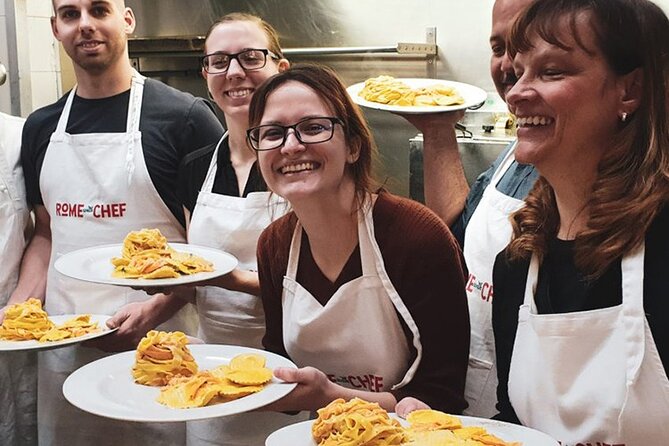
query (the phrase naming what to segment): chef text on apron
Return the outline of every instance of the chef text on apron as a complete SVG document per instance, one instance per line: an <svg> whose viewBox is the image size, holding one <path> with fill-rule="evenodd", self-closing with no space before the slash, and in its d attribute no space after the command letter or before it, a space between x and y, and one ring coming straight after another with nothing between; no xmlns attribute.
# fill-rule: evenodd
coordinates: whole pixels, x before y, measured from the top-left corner
<svg viewBox="0 0 669 446"><path fill-rule="evenodd" d="M518 326L511 362L508 387L510 402L523 425L546 432L567 446L598 444L633 446L665 445L669 439L669 383L652 336L643 307L644 246L622 259L622 304L614 307L565 314L537 314L534 298L539 268L538 258L533 257L528 273L524 303L520 308Z"/></svg>
<svg viewBox="0 0 669 446"><path fill-rule="evenodd" d="M223 135L214 153L212 160L189 225L188 234L189 243L220 249L233 254L239 261L238 267L243 270L257 271L256 249L259 235L273 220L283 215L287 209L287 202L268 192L250 192L246 198L212 193L217 168L218 152L228 135ZM265 332L264 313L261 300L258 296L208 286L197 288L197 308L200 320L198 336L207 343L227 344L258 348L262 348L262 338ZM250 446L263 445L269 434L285 425L300 421L306 418L270 412L253 412L208 420L187 422L188 446L203 445Z"/></svg>
<svg viewBox="0 0 669 446"><path fill-rule="evenodd" d="M493 294L492 273L495 259L498 253L504 249L510 241L512 229L508 217L523 205L523 201L506 195L496 189L497 184L513 163L514 146L507 154L494 174L468 224L465 232L464 257L470 275L466 283L471 329L470 354L466 382L465 397L469 404L464 413L471 416L491 417L497 413L495 406L497 399L496 395L497 381L495 362L494 340L492 328L492 304Z"/></svg>
<svg viewBox="0 0 669 446"><path fill-rule="evenodd" d="M283 314L283 342L290 357L299 367L312 366L324 372L331 380L346 387L377 392L387 391L404 386L411 381L421 360L422 350L417 326L407 308L390 281L375 237L372 215L374 200L370 195L358 213L358 232L362 269L362 276L341 286L324 307L296 281L302 233L302 226L298 222L292 239L282 298ZM413 345L417 352L415 360L411 363L411 351L397 314L405 321L413 336Z"/></svg>
<svg viewBox="0 0 669 446"><path fill-rule="evenodd" d="M26 202L24 179L19 160L23 119L7 116L0 113L0 257L2 264L0 271L0 308L4 307L15 288L18 280L20 264L26 244L25 229L29 225L30 215ZM2 407L2 420L0 424L0 438L3 444L34 444L36 440L37 419L36 410L36 387L37 383L36 356L35 352L3 352L0 356L0 407Z"/></svg>
<svg viewBox="0 0 669 446"><path fill-rule="evenodd" d="M45 157L40 178L44 204L51 218L52 248L47 287L46 308L49 314L86 313L113 314L125 304L148 299L146 294L126 288L88 283L67 278L56 272L52 265L59 256L74 250L98 245L121 242L129 231L145 228L159 228L169 241L182 242L185 238L184 230L158 194L150 178L145 164L139 128L144 80L138 73L133 76L129 105L126 133L67 134L66 128L75 92L74 88L68 98L56 129L51 138ZM40 353L38 398L39 434L41 445L61 445L180 444L185 443L185 423L165 424L146 424L122 422L94 416L78 410L65 401L62 395L62 385L68 374L88 362L105 355L100 351L82 347L70 347ZM187 321L166 328L188 330ZM80 208L82 212L69 212Z"/></svg>

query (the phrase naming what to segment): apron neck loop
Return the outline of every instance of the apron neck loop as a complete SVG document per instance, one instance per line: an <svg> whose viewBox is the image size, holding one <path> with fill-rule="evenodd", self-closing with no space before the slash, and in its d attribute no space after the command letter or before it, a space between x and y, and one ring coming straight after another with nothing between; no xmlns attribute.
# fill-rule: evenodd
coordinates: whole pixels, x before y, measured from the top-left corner
<svg viewBox="0 0 669 446"><path fill-rule="evenodd" d="M515 149L517 144L517 140L512 142L512 147L508 150L497 169L495 171L490 181L490 185L496 187L499 182L512 165L515 160Z"/></svg>
<svg viewBox="0 0 669 446"><path fill-rule="evenodd" d="M226 140L228 136L228 132L226 131L217 144L212 157L201 191L205 192L210 193L213 189L217 168L217 163L219 151L221 146Z"/></svg>
<svg viewBox="0 0 669 446"><path fill-rule="evenodd" d="M142 104L144 83L145 77L143 76L133 69L133 74L131 82L130 96L129 100L127 117L126 130L127 133L133 133L139 131L139 126Z"/></svg>

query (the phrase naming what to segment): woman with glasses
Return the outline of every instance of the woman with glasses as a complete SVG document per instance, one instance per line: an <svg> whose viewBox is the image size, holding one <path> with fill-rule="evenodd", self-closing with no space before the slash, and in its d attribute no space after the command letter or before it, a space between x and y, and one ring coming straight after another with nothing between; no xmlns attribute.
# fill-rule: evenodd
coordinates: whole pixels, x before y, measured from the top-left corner
<svg viewBox="0 0 669 446"><path fill-rule="evenodd" d="M199 337L206 342L262 348L261 341L265 328L256 270L256 244L261 231L275 218L285 213L283 201L268 193L257 169L255 153L246 143L249 103L255 91L266 79L288 67L288 61L283 58L276 31L264 20L250 14L232 13L221 18L211 26L205 41L205 55L202 59L202 73L211 96L224 114L227 131L218 143L187 155L181 169L181 184L187 186L179 192L189 216L188 239L190 243L222 249L235 255L239 261L239 270L196 289L196 304L199 316ZM281 413L241 415L188 423L188 445L262 445L267 435L282 426L297 419Z"/></svg>
<svg viewBox="0 0 669 446"><path fill-rule="evenodd" d="M276 369L275 376L298 385L296 390L270 407L275 410L315 410L338 398L360 397L378 403L392 411L399 399L409 396L424 399L435 407L457 414L467 406L463 396L469 344L469 324L460 251L445 224L423 205L382 191L374 192L371 171L375 151L372 136L358 107L353 104L340 80L329 68L301 65L274 76L255 93L251 102L248 137L257 154L262 176L271 190L289 201L293 211L271 224L261 235L258 245L258 268L266 319L265 349L290 357L301 369Z"/></svg>

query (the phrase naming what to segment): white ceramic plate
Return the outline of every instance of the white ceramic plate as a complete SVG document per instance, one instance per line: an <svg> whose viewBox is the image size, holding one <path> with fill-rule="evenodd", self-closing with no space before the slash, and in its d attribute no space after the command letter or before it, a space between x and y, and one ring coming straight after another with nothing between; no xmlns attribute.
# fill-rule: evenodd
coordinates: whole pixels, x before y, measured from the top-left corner
<svg viewBox="0 0 669 446"><path fill-rule="evenodd" d="M91 321L97 322L102 331L94 333L87 334L79 337L50 342L38 342L37 340L15 341L0 340L0 351L15 351L38 350L46 350L58 348L81 342L109 334L117 329L109 329L105 322L111 317L106 315L91 315ZM64 315L48 316L57 326L77 316L73 313L68 315Z"/></svg>
<svg viewBox="0 0 669 446"><path fill-rule="evenodd" d="M470 108L476 108L483 104L487 98L487 93L483 90L475 86L469 84L451 81L436 79L404 78L397 78L413 88L425 87L437 84L442 84L454 87L464 100L463 104L448 106L406 106L390 105L367 101L358 95L364 86L364 82L354 84L346 89L354 102L359 105L367 108L409 114L420 114L446 112Z"/></svg>
<svg viewBox="0 0 669 446"><path fill-rule="evenodd" d="M131 374L131 370L135 360L135 351L128 351L103 358L88 364L73 372L64 382L63 391L65 398L76 407L99 416L122 420L145 422L172 422L205 419L241 413L262 407L281 398L290 392L297 384L281 382L275 378L261 391L233 401L204 407L185 409L173 409L156 402L161 388L136 384ZM228 363L234 356L244 353L257 353L265 356L267 368L286 367L297 367L290 360L270 352L238 346L198 344L188 346L201 371L206 370Z"/></svg>
<svg viewBox="0 0 669 446"><path fill-rule="evenodd" d="M489 432L508 442L522 442L523 446L559 446L558 442L547 435L541 432L522 426L489 419L463 416L458 416L465 426L482 426ZM311 427L314 420L310 420L288 426L276 431L269 436L266 441L266 446L317 446L317 444L313 439L311 432ZM394 414L391 414L392 417L400 419ZM406 425L405 421L401 419L402 424Z"/></svg>
<svg viewBox="0 0 669 446"><path fill-rule="evenodd" d="M234 269L238 262L234 256L226 252L211 248L179 243L168 243L176 251L191 253L200 256L214 264L214 272L202 272L189 275L184 275L177 278L151 279L132 279L111 277L114 267L111 262L112 257L121 257L122 244L115 244L92 247L74 251L63 255L55 261L54 266L60 273L75 279L96 283L137 287L156 287L180 285L208 280L226 274Z"/></svg>

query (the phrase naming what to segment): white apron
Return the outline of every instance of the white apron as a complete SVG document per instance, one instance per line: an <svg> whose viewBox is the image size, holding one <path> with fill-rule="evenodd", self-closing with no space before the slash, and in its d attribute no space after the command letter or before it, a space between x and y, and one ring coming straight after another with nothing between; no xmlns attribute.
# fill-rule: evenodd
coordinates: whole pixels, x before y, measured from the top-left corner
<svg viewBox="0 0 669 446"><path fill-rule="evenodd" d="M496 186L514 162L514 146L506 155L495 172L468 224L465 233L465 242L463 252L469 275L466 285L471 329L470 352L465 391L465 397L470 406L463 412L467 415L490 418L498 412L495 407L496 401L497 376L495 362L494 338L492 328L492 306L493 292L492 275L495 258L507 245L511 239L512 229L509 219L511 214L522 207L524 201L508 196L497 190Z"/></svg>
<svg viewBox="0 0 669 446"><path fill-rule="evenodd" d="M257 271L256 247L260 234L273 220L285 214L288 206L284 200L267 192L252 192L245 198L212 193L217 167L218 153L228 134L220 139L214 154L190 221L188 232L189 243L221 249L233 254L239 261L238 267L243 270ZM197 287L197 308L200 322L198 336L206 342L262 348L262 338L265 332L264 312L260 297L217 287ZM273 412L255 412L187 423L188 445L262 446L270 433L286 425L305 419Z"/></svg>
<svg viewBox="0 0 669 446"><path fill-rule="evenodd" d="M539 268L537 257L532 258L527 280L524 304L520 307L518 327L511 362L508 387L510 401L523 425L543 431L562 442L563 446L587 445L658 446L669 443L669 383L644 313L643 302L644 246L622 259L622 304L614 307L564 314L537 314L534 298Z"/></svg>
<svg viewBox="0 0 669 446"><path fill-rule="evenodd" d="M324 372L332 381L349 388L378 392L388 391L402 387L412 380L422 356L422 348L417 326L407 308L387 275L381 253L375 239L372 215L374 199L369 195L358 215L358 232L362 271L362 276L342 285L324 307L296 281L302 233L302 228L298 221L293 235L282 297L283 315L283 342L290 357L299 367L312 366ZM413 345L417 352L416 358L411 363L411 354L407 340L398 317L398 312L413 334Z"/></svg>
<svg viewBox="0 0 669 446"><path fill-rule="evenodd" d="M24 120L0 113L0 258L3 266L0 270L0 308L4 307L17 284L21 260L27 240L25 232L30 223L30 212L27 206L24 180L20 162L21 132ZM3 445L35 444L37 424L36 407L36 354L32 352L2 352L0 356L0 407L2 407L2 416L0 420L0 438Z"/></svg>
<svg viewBox="0 0 669 446"><path fill-rule="evenodd" d="M145 228L159 228L169 241L180 242L185 240L185 231L163 202L150 179L144 159L139 128L144 80L138 73L134 74L131 89L126 133L66 134L66 128L75 90L70 93L46 153L40 179L44 204L51 218L52 248L47 286L46 308L49 314L86 313L113 314L126 303L147 300L147 294L127 288L82 282L60 275L53 267L54 260L73 250L109 243L120 243L130 231ZM39 360L39 391L38 396L39 436L41 445L60 445L183 444L185 440L185 423L163 424L146 424L121 422L84 413L67 403L62 395L62 384L70 373L85 364L106 355L99 350L76 346L41 353ZM164 329L192 329L194 325L177 314Z"/></svg>

